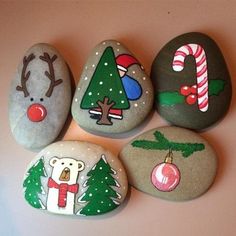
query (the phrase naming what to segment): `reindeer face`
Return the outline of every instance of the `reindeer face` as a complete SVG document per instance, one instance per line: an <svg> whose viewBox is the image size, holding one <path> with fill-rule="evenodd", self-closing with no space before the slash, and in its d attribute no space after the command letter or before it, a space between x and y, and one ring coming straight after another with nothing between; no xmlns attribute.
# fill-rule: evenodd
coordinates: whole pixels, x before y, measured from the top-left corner
<svg viewBox="0 0 236 236"><path fill-rule="evenodd" d="M36 44L28 50L19 64L16 75L12 83L9 100L9 116L12 133L19 143L30 149L37 150L52 142L57 137L65 123L70 108L71 98L70 74L66 63L58 51L50 45L46 44Z"/></svg>
<svg viewBox="0 0 236 236"><path fill-rule="evenodd" d="M50 85L45 95L49 98L52 94L54 87L62 83L62 79L60 79L56 80L54 70L53 63L57 58L56 54L51 57L48 53L44 52L44 55L38 57L43 61L44 61L48 64L49 70L50 71L45 71L45 75L50 81ZM30 62L35 59L35 55L33 53L28 56L29 57L25 56L23 62L23 66L21 76L21 86L18 85L16 88L17 91L21 91L24 93L24 97L28 97L30 95L26 86L26 82L27 82L29 78L31 73L30 71L26 72L27 71L27 67ZM34 103L28 107L27 114L28 117L30 121L34 122L38 122L43 121L47 114L47 110L43 105L38 103ZM34 97L31 97L30 101L34 101ZM43 102L43 98L40 98L40 101Z"/></svg>

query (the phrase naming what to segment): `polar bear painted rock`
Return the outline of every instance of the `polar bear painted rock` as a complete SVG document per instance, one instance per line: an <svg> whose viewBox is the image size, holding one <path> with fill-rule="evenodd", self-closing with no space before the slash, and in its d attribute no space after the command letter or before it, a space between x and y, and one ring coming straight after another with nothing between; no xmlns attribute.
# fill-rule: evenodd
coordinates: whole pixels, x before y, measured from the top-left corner
<svg viewBox="0 0 236 236"><path fill-rule="evenodd" d="M116 156L106 149L100 146L88 142L74 141L61 141L52 144L40 151L29 165L26 171L23 182L23 191L25 200L34 208L62 215L87 216L92 216L101 215L112 211L119 207L125 199L128 188L128 183L125 169L120 161Z"/></svg>
<svg viewBox="0 0 236 236"><path fill-rule="evenodd" d="M79 188L77 181L80 171L84 170L85 166L82 161L78 161L72 158L63 158L53 157L49 163L53 168L51 176L48 180L48 187L47 210L54 213L58 213L67 214L71 215L74 214L74 208L75 196L78 192Z"/></svg>

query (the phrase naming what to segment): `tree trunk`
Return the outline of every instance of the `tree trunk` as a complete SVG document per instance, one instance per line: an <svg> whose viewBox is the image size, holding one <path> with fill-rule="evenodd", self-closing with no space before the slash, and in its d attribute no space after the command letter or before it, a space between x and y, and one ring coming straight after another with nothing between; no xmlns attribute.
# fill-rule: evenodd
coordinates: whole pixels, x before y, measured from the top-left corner
<svg viewBox="0 0 236 236"><path fill-rule="evenodd" d="M100 120L97 121L97 124L102 125L111 125L113 124L108 118L109 111L114 104L115 104L114 102L108 103L109 102L109 98L105 97L104 98L103 102L99 101L97 103L99 107L100 107L102 111L102 115Z"/></svg>

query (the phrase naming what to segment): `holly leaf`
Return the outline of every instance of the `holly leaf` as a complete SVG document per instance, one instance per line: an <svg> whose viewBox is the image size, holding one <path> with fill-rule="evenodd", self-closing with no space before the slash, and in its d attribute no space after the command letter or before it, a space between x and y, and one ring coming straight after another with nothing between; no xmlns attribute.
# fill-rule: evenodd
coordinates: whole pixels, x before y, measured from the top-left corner
<svg viewBox="0 0 236 236"><path fill-rule="evenodd" d="M214 79L216 80L210 80L209 83L209 96L214 96L212 95L218 96L224 89L226 81L224 80L218 79Z"/></svg>
<svg viewBox="0 0 236 236"><path fill-rule="evenodd" d="M156 95L156 102L161 105L164 106L172 106L178 104L183 103L185 99L185 97L178 92L170 92L166 91L168 92L161 92Z"/></svg>

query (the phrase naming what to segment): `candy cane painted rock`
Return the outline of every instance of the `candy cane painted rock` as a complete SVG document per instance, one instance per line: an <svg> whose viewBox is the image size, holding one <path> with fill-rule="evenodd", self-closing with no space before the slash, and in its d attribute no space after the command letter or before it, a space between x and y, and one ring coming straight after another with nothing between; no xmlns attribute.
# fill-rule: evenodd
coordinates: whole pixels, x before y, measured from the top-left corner
<svg viewBox="0 0 236 236"><path fill-rule="evenodd" d="M11 130L16 141L27 149L38 151L55 140L59 134L66 120L70 108L71 98L70 76L67 64L57 50L48 44L36 44L29 49L21 59L14 79L13 80L11 86L9 100L9 117Z"/></svg>
<svg viewBox="0 0 236 236"><path fill-rule="evenodd" d="M223 56L217 45L211 38L204 34L200 33L188 33L175 38L165 45L158 54L153 62L151 76L155 86L155 99L157 111L168 121L173 124L184 127L199 130L207 128L221 119L226 113L229 107L232 95L232 89L230 76Z"/></svg>

